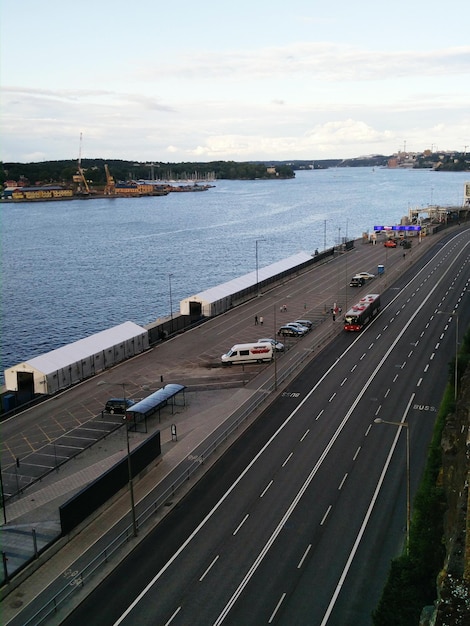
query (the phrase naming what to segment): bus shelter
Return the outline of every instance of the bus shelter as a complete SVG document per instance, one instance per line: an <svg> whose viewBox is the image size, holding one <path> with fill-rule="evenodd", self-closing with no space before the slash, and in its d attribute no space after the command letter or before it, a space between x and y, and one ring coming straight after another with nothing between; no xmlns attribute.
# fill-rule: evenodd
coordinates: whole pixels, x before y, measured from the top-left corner
<svg viewBox="0 0 470 626"><path fill-rule="evenodd" d="M183 406L185 406L185 400L184 391L186 387L180 384L172 383L165 386L130 407L126 412L126 421L133 423L134 427L140 422L146 423L147 419L152 416L158 411L159 421L161 409L171 404L172 414L174 414L174 407L176 404L176 399L179 394L183 393Z"/></svg>

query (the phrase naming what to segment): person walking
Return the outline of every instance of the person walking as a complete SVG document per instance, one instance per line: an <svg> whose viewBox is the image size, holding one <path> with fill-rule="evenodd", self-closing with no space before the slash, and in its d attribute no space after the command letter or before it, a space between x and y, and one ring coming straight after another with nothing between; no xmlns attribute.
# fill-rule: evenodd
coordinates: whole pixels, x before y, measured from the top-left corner
<svg viewBox="0 0 470 626"><path fill-rule="evenodd" d="M260 325L263 325L264 320L263 316L260 316L259 321Z"/></svg>
<svg viewBox="0 0 470 626"><path fill-rule="evenodd" d="M255 325L258 325L258 317L259 316L255 315L255 322L254 320Z"/></svg>

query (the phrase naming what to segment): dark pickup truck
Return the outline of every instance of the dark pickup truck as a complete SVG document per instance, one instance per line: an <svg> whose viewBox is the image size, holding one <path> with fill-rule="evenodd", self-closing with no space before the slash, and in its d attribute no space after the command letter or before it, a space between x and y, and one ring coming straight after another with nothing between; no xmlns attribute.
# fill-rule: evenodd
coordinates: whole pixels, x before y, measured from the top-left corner
<svg viewBox="0 0 470 626"><path fill-rule="evenodd" d="M352 287L360 287L364 285L365 283L365 279L361 276L353 276L349 284Z"/></svg>

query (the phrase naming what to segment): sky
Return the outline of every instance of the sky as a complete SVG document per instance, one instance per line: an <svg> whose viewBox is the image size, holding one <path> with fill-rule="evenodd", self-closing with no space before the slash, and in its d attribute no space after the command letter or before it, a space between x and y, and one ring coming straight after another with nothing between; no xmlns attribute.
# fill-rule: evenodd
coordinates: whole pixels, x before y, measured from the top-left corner
<svg viewBox="0 0 470 626"><path fill-rule="evenodd" d="M0 7L0 158L5 162L31 162L83 158L119 159L152 162L188 162L349 158L373 154L392 154L402 151L470 151L470 3L466 0L397 0L393 2L304 0L238 0L234 2L177 0L126 0L44 0L2 0Z"/></svg>

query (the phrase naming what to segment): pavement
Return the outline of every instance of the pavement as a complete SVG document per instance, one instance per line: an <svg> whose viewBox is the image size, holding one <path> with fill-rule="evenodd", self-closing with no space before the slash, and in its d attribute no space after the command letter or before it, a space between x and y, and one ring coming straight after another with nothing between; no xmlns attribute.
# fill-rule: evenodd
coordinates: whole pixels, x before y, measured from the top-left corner
<svg viewBox="0 0 470 626"><path fill-rule="evenodd" d="M73 568L74 562L91 548L119 520L130 518L130 504L128 488L123 489L95 514L89 518L67 537L60 537L59 506L127 455L127 432L122 428L70 461L29 489L20 497L8 503L6 514L8 521L1 529L2 552L8 559L8 572L24 567L0 589L1 619L4 625L23 624L22 613L53 581L62 578L65 584L67 572ZM161 435L162 455L134 480L134 494L136 505L153 491L204 442L241 407L249 407L254 397L259 394L261 389L270 402L280 393L288 380L299 371L302 363L315 355L342 330L342 324L333 322L328 316L280 359L274 375L285 381L273 391L273 364L263 368L257 376L241 385L233 381L212 383L188 376L177 381L188 386L183 403L181 397L175 407L168 406L161 413L148 421L148 433L128 431L131 450L158 429ZM132 538L96 578L96 585L116 563L116 558L122 558L157 524L169 508L162 506L136 537ZM428 238L413 250L413 263L438 239L439 235ZM396 276L410 267L411 260L396 255ZM76 594L68 604L70 610L91 589L90 584ZM247 427L267 405L265 403L251 412L243 427ZM336 282L327 294L322 295L326 303L337 299L337 286ZM177 492L181 498L200 476L199 473ZM297 305L298 317L309 317L302 313L304 297L300 291ZM60 623L65 614L60 613L48 623ZM373 250L371 246L362 246L361 255ZM288 305L292 311L296 305L291 299ZM209 467L211 463L204 463L201 472ZM366 291L362 289L357 292L360 298ZM224 446L219 447L217 457L223 452Z"/></svg>

